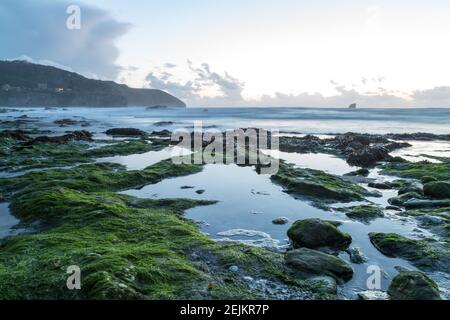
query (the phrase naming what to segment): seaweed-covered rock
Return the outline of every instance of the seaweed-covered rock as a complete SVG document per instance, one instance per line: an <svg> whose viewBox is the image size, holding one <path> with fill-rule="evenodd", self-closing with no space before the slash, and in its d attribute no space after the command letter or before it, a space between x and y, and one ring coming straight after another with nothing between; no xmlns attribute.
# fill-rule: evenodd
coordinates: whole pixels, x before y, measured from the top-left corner
<svg viewBox="0 0 450 320"><path fill-rule="evenodd" d="M427 200L415 199L411 199L402 204L408 209L424 209L431 208L446 207L450 207L450 199L448 200Z"/></svg>
<svg viewBox="0 0 450 320"><path fill-rule="evenodd" d="M84 130L79 130L81 131L74 131L70 133L60 136L40 136L33 139L25 142L23 145L25 146L29 146L33 145L37 143L64 143L72 141L93 141L92 137L93 137L92 133L88 131Z"/></svg>
<svg viewBox="0 0 450 320"><path fill-rule="evenodd" d="M287 192L308 197L317 202L320 199L321 204L339 201L344 201L348 202L353 201L364 200L364 196L379 196L379 194L374 192L370 192L357 184L337 176L329 174L319 170L297 168L281 161L279 170L276 174L271 176L271 180L285 187Z"/></svg>
<svg viewBox="0 0 450 320"><path fill-rule="evenodd" d="M415 192L410 192L391 198L388 199L388 203L395 206L403 206L406 201L413 199L421 199L424 197L420 194Z"/></svg>
<svg viewBox="0 0 450 320"><path fill-rule="evenodd" d="M348 247L352 240L351 236L340 231L337 227L340 223L331 221L326 221L312 217L311 219L299 220L295 222L289 229L287 233L288 237L292 240L294 247L305 247L313 249L317 248L326 247L338 249L344 249Z"/></svg>
<svg viewBox="0 0 450 320"><path fill-rule="evenodd" d="M445 272L450 272L450 251L441 244L435 241L429 239L419 240L410 239L394 233L369 233L369 237L373 245L381 252L387 256L392 257L399 257L408 260L416 266L423 269L430 270L437 270Z"/></svg>
<svg viewBox="0 0 450 320"><path fill-rule="evenodd" d="M338 257L318 251L306 248L302 248L289 251L285 256L285 261L287 265L302 274L309 275L323 275L330 276L340 283L348 282L353 277L353 269L343 260Z"/></svg>
<svg viewBox="0 0 450 320"><path fill-rule="evenodd" d="M423 191L425 195L433 198L440 199L444 199L449 198L450 200L450 182L441 181L437 181L435 182L430 182L425 184L423 188Z"/></svg>
<svg viewBox="0 0 450 320"><path fill-rule="evenodd" d="M439 181L434 177L429 176L425 176L421 178L421 182L424 184L431 182Z"/></svg>
<svg viewBox="0 0 450 320"><path fill-rule="evenodd" d="M427 276L424 273L416 271L409 271L407 272L402 272L394 278L389 286L388 293L392 299L397 300L442 300L439 293L438 286Z"/></svg>
<svg viewBox="0 0 450 320"><path fill-rule="evenodd" d="M281 217L277 218L273 220L272 221L273 224L279 225L283 225L289 223L289 219L285 217Z"/></svg>
<svg viewBox="0 0 450 320"><path fill-rule="evenodd" d="M344 176L359 176L366 177L368 176L370 172L369 170L365 168L361 168L361 169L344 174Z"/></svg>
<svg viewBox="0 0 450 320"><path fill-rule="evenodd" d="M368 205L361 205L359 206L355 206L347 208L343 208L340 210L344 211L349 218L357 220L364 222L368 222L371 220L384 216L383 211L380 207Z"/></svg>
<svg viewBox="0 0 450 320"><path fill-rule="evenodd" d="M373 188L385 190L392 189L392 187L389 183L383 182L370 182L368 185L368 186Z"/></svg>
<svg viewBox="0 0 450 320"><path fill-rule="evenodd" d="M143 131L139 129L133 128L114 128L106 131L107 136L108 135L117 136L128 136L143 137L147 135L146 132Z"/></svg>

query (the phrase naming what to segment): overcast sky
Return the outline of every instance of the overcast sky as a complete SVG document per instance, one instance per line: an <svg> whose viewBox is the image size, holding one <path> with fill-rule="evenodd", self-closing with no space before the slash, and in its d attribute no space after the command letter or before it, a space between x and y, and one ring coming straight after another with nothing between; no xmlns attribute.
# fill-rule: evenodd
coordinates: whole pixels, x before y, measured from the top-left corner
<svg viewBox="0 0 450 320"><path fill-rule="evenodd" d="M221 106L277 106L342 107L354 102L366 107L450 107L450 1L377 1L355 0L343 1L321 0L310 1L292 0L164 0L98 0L92 1L40 0L1 0L0 5L0 59L22 58L41 63L52 64L93 77L116 80L135 87L149 87L163 89L186 101L190 105ZM81 7L81 30L66 29L67 8L72 3Z"/></svg>

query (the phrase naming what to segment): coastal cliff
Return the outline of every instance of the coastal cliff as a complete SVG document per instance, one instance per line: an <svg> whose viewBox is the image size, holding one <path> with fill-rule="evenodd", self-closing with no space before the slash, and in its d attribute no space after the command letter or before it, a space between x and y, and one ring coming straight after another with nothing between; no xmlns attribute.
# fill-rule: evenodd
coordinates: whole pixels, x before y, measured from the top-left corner
<svg viewBox="0 0 450 320"><path fill-rule="evenodd" d="M154 89L137 89L113 82L89 79L78 74L53 67L35 64L24 61L0 61L0 106L7 107L71 107L75 106L94 107L110 107L141 106L152 107L156 106L179 107L186 107L185 103L173 96L163 91Z"/></svg>

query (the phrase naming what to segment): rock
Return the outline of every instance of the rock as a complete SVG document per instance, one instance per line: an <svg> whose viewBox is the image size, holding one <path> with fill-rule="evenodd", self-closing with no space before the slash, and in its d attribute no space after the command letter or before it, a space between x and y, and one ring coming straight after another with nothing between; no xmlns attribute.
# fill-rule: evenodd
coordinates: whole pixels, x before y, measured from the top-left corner
<svg viewBox="0 0 450 320"><path fill-rule="evenodd" d="M77 125L86 126L90 125L89 122L85 121L80 121L72 119L64 118L66 119L61 119L54 121L54 124L60 125L61 127L68 126L72 126Z"/></svg>
<svg viewBox="0 0 450 320"><path fill-rule="evenodd" d="M332 277L328 276L313 276L315 277L311 277L307 280L315 281L316 282L320 282L321 286L317 289L321 292L331 294L336 294L337 292L337 284L336 280Z"/></svg>
<svg viewBox="0 0 450 320"><path fill-rule="evenodd" d="M282 225L287 224L290 220L288 218L284 217L279 217L281 218L277 218L272 221L272 223L278 225Z"/></svg>
<svg viewBox="0 0 450 320"><path fill-rule="evenodd" d="M418 271L410 271L408 272L402 272L394 278L389 286L388 291L391 298L395 300L441 300L438 287L434 281L432 280L423 273Z"/></svg>
<svg viewBox="0 0 450 320"><path fill-rule="evenodd" d="M23 131L21 130L5 130L0 132L0 138L8 138L21 141L27 141L33 139Z"/></svg>
<svg viewBox="0 0 450 320"><path fill-rule="evenodd" d="M407 201L411 199L419 199L423 198L423 196L415 192L409 192L399 196L388 199L388 203L392 205L399 206L403 206L403 204Z"/></svg>
<svg viewBox="0 0 450 320"><path fill-rule="evenodd" d="M450 207L450 200L425 200L415 199L411 199L402 204L408 209L432 208L443 207Z"/></svg>
<svg viewBox="0 0 450 320"><path fill-rule="evenodd" d="M285 261L288 266L305 275L324 275L333 277L339 283L343 283L349 281L353 275L353 269L343 260L338 257L318 251L306 248L292 250L286 253L285 257Z"/></svg>
<svg viewBox="0 0 450 320"><path fill-rule="evenodd" d="M346 208L342 208L341 210L345 211L347 216L352 219L353 219L364 222L369 222L369 221L380 217L384 217L384 214L382 209L376 206L366 205L359 205L361 206L357 206Z"/></svg>
<svg viewBox="0 0 450 320"><path fill-rule="evenodd" d="M373 291L367 290L369 291L362 291L357 293L359 299L362 300L389 300L389 296L386 292L382 291Z"/></svg>
<svg viewBox="0 0 450 320"><path fill-rule="evenodd" d="M447 221L446 220L440 217L428 215L423 215L421 216L416 216L415 218L419 221L426 224L439 224L445 221Z"/></svg>
<svg viewBox="0 0 450 320"><path fill-rule="evenodd" d="M359 176L366 177L368 176L370 172L369 170L365 168L361 168L361 169L344 174L344 176Z"/></svg>
<svg viewBox="0 0 450 320"><path fill-rule="evenodd" d="M311 218L313 219L298 220L290 227L287 233L288 236L291 240L296 248L301 247L311 248L312 249L324 247L328 247L336 249L344 249L348 247L352 240L351 236L340 231L337 227L340 223L331 221L326 221L315 218Z"/></svg>
<svg viewBox="0 0 450 320"><path fill-rule="evenodd" d="M393 158L389 154L388 150L382 146L368 146L363 148L355 150L348 154L347 158L347 162L351 165L361 166L366 167L371 167L375 166L378 162L383 161L387 161Z"/></svg>
<svg viewBox="0 0 450 320"><path fill-rule="evenodd" d="M351 262L357 264L361 264L367 261L367 259L360 248L358 247L353 247L348 249L345 251L349 254Z"/></svg>
<svg viewBox="0 0 450 320"><path fill-rule="evenodd" d="M385 209L388 210L402 211L402 209L400 207L392 205L389 205L388 207L387 205Z"/></svg>
<svg viewBox="0 0 450 320"><path fill-rule="evenodd" d="M397 257L405 259L409 261L417 267L422 269L434 271L438 270L442 272L450 272L450 255L446 245L430 239L417 240L415 239L410 239L394 233L369 233L369 238L372 243L380 252L389 257Z"/></svg>
<svg viewBox="0 0 450 320"><path fill-rule="evenodd" d="M196 190L195 192L200 195L201 194L205 193L205 190L201 190L203 189L199 190Z"/></svg>
<svg viewBox="0 0 450 320"><path fill-rule="evenodd" d="M386 190L388 189L392 189L392 186L390 184L383 182L372 182L368 184L368 186L374 188L378 189L382 189Z"/></svg>
<svg viewBox="0 0 450 320"><path fill-rule="evenodd" d="M158 131L154 131L150 134L153 136L166 137L171 137L172 133L171 131L164 129L164 130ZM178 141L175 141L171 143L176 144L180 142Z"/></svg>
<svg viewBox="0 0 450 320"><path fill-rule="evenodd" d="M439 181L434 177L429 176L425 176L421 178L421 179L422 184L425 184L430 182L434 182Z"/></svg>
<svg viewBox="0 0 450 320"><path fill-rule="evenodd" d="M300 168L281 162L277 173L271 176L271 180L285 187L286 192L310 198L314 201L319 202L322 206L325 202L348 201L360 201L364 200L365 196L379 196L373 192L370 192L357 184L337 176L329 174L319 170Z"/></svg>
<svg viewBox="0 0 450 320"><path fill-rule="evenodd" d="M174 124L174 122L170 121L159 121L161 122L157 122L152 125L156 126L169 126Z"/></svg>
<svg viewBox="0 0 450 320"><path fill-rule="evenodd" d="M435 181L437 182L432 182L426 183L423 187L423 191L425 195L436 199L450 199L450 182L440 181Z"/></svg>
<svg viewBox="0 0 450 320"><path fill-rule="evenodd" d="M192 189L196 187L192 186L189 186L185 185L187 186L181 186L180 189Z"/></svg>
<svg viewBox="0 0 450 320"><path fill-rule="evenodd" d="M422 195L423 193L422 189L420 186L413 184L409 184L411 185L406 185L401 187L398 191L398 195L401 195L409 193L414 193Z"/></svg>
<svg viewBox="0 0 450 320"><path fill-rule="evenodd" d="M239 271L239 270L238 266L232 265L234 266L230 266L228 269L230 272L235 273Z"/></svg>
<svg viewBox="0 0 450 320"><path fill-rule="evenodd" d="M139 129L133 128L114 128L106 131L107 136L108 135L117 136L128 136L143 137L147 135L146 132L143 131Z"/></svg>
<svg viewBox="0 0 450 320"><path fill-rule="evenodd" d="M24 143L23 145L26 146L30 146L36 143L65 143L71 141L93 141L92 136L94 136L90 132L83 130L79 131L74 131L68 134L61 136L50 137L48 136L41 136L33 139Z"/></svg>

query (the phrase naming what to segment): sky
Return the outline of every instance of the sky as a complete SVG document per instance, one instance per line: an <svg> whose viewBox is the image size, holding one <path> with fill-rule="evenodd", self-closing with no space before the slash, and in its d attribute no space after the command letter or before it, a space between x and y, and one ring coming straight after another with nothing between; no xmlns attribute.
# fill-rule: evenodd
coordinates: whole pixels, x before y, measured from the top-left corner
<svg viewBox="0 0 450 320"><path fill-rule="evenodd" d="M162 89L177 96L192 106L276 106L343 107L355 102L364 107L450 107L450 2L441 0L417 1L317 0L313 1L291 0L164 0L97 0L93 1L43 0L1 0L0 5L0 59L26 59L34 62L58 66L93 78L114 80L131 86ZM80 29L71 30L65 25L70 13L65 12L70 5L78 5L80 9Z"/></svg>

